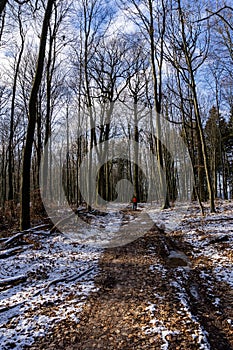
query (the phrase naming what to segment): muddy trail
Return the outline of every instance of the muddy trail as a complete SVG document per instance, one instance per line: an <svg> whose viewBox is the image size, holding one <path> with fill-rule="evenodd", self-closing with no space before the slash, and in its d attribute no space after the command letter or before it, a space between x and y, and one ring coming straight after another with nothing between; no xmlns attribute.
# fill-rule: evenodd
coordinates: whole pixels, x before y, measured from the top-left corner
<svg viewBox="0 0 233 350"><path fill-rule="evenodd" d="M192 246L185 241L181 234L174 236L172 232L168 233L154 225L145 235L123 246L105 249L99 262L99 272L95 280L98 290L90 294L81 312L78 323L71 321L63 321L54 325L53 329L45 338L36 340L34 345L24 349L75 349L79 350L104 349L113 350L120 349L124 350L133 349L175 349L179 350L200 349L227 350L233 349L233 334L231 320L233 316L232 306L233 296L232 291L226 283L217 281L214 275L204 274L208 267L205 261L201 262L193 257Z"/></svg>

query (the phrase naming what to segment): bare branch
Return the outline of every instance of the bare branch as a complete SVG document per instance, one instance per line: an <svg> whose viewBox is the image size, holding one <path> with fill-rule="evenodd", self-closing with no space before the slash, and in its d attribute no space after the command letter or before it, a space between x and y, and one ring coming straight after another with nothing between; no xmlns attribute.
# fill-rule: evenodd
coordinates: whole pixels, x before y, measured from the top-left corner
<svg viewBox="0 0 233 350"><path fill-rule="evenodd" d="M14 1L20 5L22 5L29 2L29 0L23 0L19 1L21 0L16 0Z"/></svg>
<svg viewBox="0 0 233 350"><path fill-rule="evenodd" d="M219 13L225 9L228 9L232 11L233 11L233 8L229 6L228 7L227 5L223 7L217 11L213 12L207 9L205 10L211 14L206 17L202 18L196 21L197 22L199 22L207 20L216 15L217 16L226 24L228 25L231 30L233 30L233 26Z"/></svg>

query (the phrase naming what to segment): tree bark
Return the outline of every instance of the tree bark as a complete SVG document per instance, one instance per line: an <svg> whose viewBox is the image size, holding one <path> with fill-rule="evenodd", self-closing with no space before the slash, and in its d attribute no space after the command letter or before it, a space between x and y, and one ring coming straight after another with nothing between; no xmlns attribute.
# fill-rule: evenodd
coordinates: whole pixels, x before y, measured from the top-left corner
<svg viewBox="0 0 233 350"><path fill-rule="evenodd" d="M152 0L149 0L150 24L149 30L150 42L150 49L152 70L152 74L154 89L154 100L156 116L156 151L160 184L162 191L166 189L166 191L163 206L162 208L165 209L170 207L169 200L169 196L167 186L165 179L163 175L163 167L164 169L163 160L163 156L161 138L161 121L162 99L162 73L163 51L164 40L165 24L165 10L163 16L163 22L161 30L161 50L159 58L157 58L158 66L158 74L156 71L156 62L155 55L156 49L154 35L154 29L153 8L153 4Z"/></svg>
<svg viewBox="0 0 233 350"><path fill-rule="evenodd" d="M9 185L8 192L8 200L10 201L14 199L14 195L13 176L14 171L13 166L13 149L14 127L15 101L16 95L17 83L20 65L24 49L24 35L22 26L22 22L20 16L20 12L19 10L18 16L20 32L21 42L21 46L18 57L16 65L14 78L12 94L11 106L10 127L10 133L8 151L8 187Z"/></svg>
<svg viewBox="0 0 233 350"><path fill-rule="evenodd" d="M192 92L192 96L195 116L196 118L198 135L200 139L201 149L203 158L203 162L205 171L210 204L210 211L215 212L214 194L213 187L210 175L209 165L207 155L207 149L204 134L200 113L197 95L196 84L193 67L192 68L192 63L191 54L188 45L185 29L185 20L183 12L181 6L180 0L178 0L178 8L180 20L182 41L185 58L189 74L190 83L189 84Z"/></svg>
<svg viewBox="0 0 233 350"><path fill-rule="evenodd" d="M5 9L6 5L8 1L9 0L0 0L0 15Z"/></svg>
<svg viewBox="0 0 233 350"><path fill-rule="evenodd" d="M44 61L46 48L46 44L49 22L51 17L54 0L48 0L47 5L45 12L42 29L41 35L39 52L36 71L29 102L29 118L27 130L25 147L23 153L22 175L21 182L21 206L20 225L22 230L26 229L30 227L30 173L31 163L32 149L34 138L35 126L36 122L37 102L37 97L42 78L44 65Z"/></svg>

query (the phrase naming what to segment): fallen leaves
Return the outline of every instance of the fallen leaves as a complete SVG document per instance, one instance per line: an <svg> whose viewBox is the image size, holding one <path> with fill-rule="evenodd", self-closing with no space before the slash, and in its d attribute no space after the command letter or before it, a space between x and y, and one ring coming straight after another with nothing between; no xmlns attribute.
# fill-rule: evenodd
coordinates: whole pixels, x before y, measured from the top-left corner
<svg viewBox="0 0 233 350"><path fill-rule="evenodd" d="M209 349L230 349L233 345L233 296L229 281L223 279L223 270L227 278L227 269L232 263L232 230L218 234L215 225L224 222L211 216L211 220L201 219L193 215L187 216L177 230L163 233L154 226L148 233L131 243L121 247L105 249L99 261L99 272L95 279L95 287L84 304L86 296L84 285L75 281L70 284L61 283L50 288L50 292L54 291L56 297L45 299L43 293L37 299L37 309L28 307L25 321L32 319L31 330L27 329L23 335L27 338L32 330L35 335L34 345L25 344L24 348L33 350L46 349L86 350L91 349L129 350L168 349L190 350ZM62 269L63 277L69 266L77 266L77 262L82 260L72 249L67 260L67 253L60 250L58 256L63 265ZM31 274L31 282L35 281L41 267L45 279L50 275L51 267L41 258L41 265L34 268L35 275ZM50 247L51 254L58 248L57 242L51 242ZM14 319L5 326L13 330L16 324ZM46 322L50 322L50 329L42 327ZM15 339L10 339L9 348L15 343ZM57 267L56 261L52 260L53 269ZM36 252L35 260L40 256L40 252ZM130 211L126 213L131 221ZM89 277L84 275L87 283ZM72 248L79 250L78 246Z"/></svg>

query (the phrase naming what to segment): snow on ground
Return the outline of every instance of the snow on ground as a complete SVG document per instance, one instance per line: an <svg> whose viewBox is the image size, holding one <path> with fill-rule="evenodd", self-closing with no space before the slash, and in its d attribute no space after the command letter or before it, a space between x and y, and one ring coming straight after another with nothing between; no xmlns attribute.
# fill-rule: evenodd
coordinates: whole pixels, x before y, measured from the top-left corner
<svg viewBox="0 0 233 350"><path fill-rule="evenodd" d="M0 271L0 278L1 280L20 275L27 276L27 281L12 287L3 287L0 296L0 344L1 350L13 349L21 349L26 345L31 345L36 337L45 335L55 323L65 319L70 319L78 323L80 313L82 306L90 292L95 290L93 279L98 271L98 261L101 251L96 249L85 246L75 246L61 236L44 237L40 235L33 238L40 244L36 250L29 249L18 255L3 260L4 264L1 264ZM77 280L74 279L89 268L93 268L90 273ZM63 282L55 282L61 278Z"/></svg>
<svg viewBox="0 0 233 350"><path fill-rule="evenodd" d="M200 349L210 349L210 345L208 341L208 333L204 328L196 316L192 314L190 306L190 298L184 285L186 280L192 280L192 269L198 268L202 282L208 291L209 297L214 297L212 302L216 309L221 310L221 304L223 295L218 295L218 283L226 283L229 289L233 289L233 255L232 251L233 245L233 201L219 201L216 213L211 213L205 207L205 217L202 216L197 206L194 209L192 205L187 211L187 206L176 208L172 208L161 211L157 209L149 209L149 214L157 224L165 227L165 231L167 236L177 242L176 238L178 238L186 244L190 244L189 256L186 256L183 252L171 250L168 258L180 258L187 262L187 266L181 266L173 267L173 279L168 283L174 288L174 292L179 299L182 306L179 311L186 322L192 324L195 331L192 336L198 343ZM175 334L176 330L168 328L158 316L154 312L159 304L158 300L158 296L155 296L155 303L157 299L158 304L152 304L148 306L151 316L150 326L148 325L145 330L148 334L153 333L160 334L164 343L161 349L169 349L169 343L166 336ZM166 277L167 269L162 266L157 264L150 267L150 271L163 271L163 278L169 280L169 276ZM196 299L200 298L194 284L190 285L190 293ZM228 325L233 325L233 319L227 319Z"/></svg>
<svg viewBox="0 0 233 350"><path fill-rule="evenodd" d="M232 251L233 245L233 201L224 201L218 200L216 208L216 213L210 213L207 206L205 209L205 217L202 216L197 206L194 208L189 204L180 205L177 207L164 210L149 208L148 213L153 220L158 225L164 225L165 231L171 233L171 237L175 238L174 232L181 236L182 235L183 240L192 246L192 257L197 259L199 258L200 264L208 258L212 266L211 272L212 270L218 280L227 282L233 288L233 255ZM219 248L219 243L225 242L224 250Z"/></svg>
<svg viewBox="0 0 233 350"><path fill-rule="evenodd" d="M81 310L89 293L95 291L94 278L98 272L98 260L102 252L101 248L95 248L95 242L101 240L101 233L104 240L108 241L119 234L119 227L135 222L137 227L142 229L140 236L146 230L149 223L142 214L139 219L129 214L123 217L120 213L114 212L105 216L92 218L92 226L83 223L82 233L74 234L74 241L70 240L62 235L47 236L43 235L31 235L33 249L27 249L19 254L3 259L0 269L0 281L9 278L20 276L26 276L26 281L14 286L0 287L0 350L21 349L26 345L32 344L37 337L43 336L49 332L56 322L68 319L78 323ZM165 231L175 240L177 235L192 246L192 258L200 269L200 276L211 291L213 278L220 282L224 282L233 287L232 251L233 239L233 201L218 202L217 213L211 214L206 208L206 216L202 217L198 208L188 205L179 206L162 211L152 205L140 205L143 214L145 211L158 226L165 227ZM182 285L182 281L170 281L176 289L185 313L197 324L197 336L200 341L200 349L208 349L205 331L199 327L198 322L191 314ZM165 327L162 320L155 319L153 315L156 305L149 305L147 311L151 313L151 323L144 331L148 333L160 333L164 343L162 349L168 349L167 335L173 332ZM90 245L78 245L73 242L82 237L83 233ZM150 271L160 270L162 274L166 275L166 269L161 265L151 266ZM79 279L75 277L92 268L88 273ZM216 306L222 301L216 297L213 301ZM225 244L224 249L219 249L219 241ZM183 267L184 276L190 272ZM229 319L228 323L233 325L233 320ZM207 260L209 268L205 269ZM55 282L60 278L62 282Z"/></svg>
<svg viewBox="0 0 233 350"><path fill-rule="evenodd" d="M219 281L226 282L232 289L233 285L233 255L232 251L233 245L233 201L219 201L216 213L206 213L205 218L200 215L195 216L191 213L185 217L178 227L177 229L182 231L184 240L192 245L192 257L198 261L200 267L206 261L208 261L209 270L215 277Z"/></svg>

